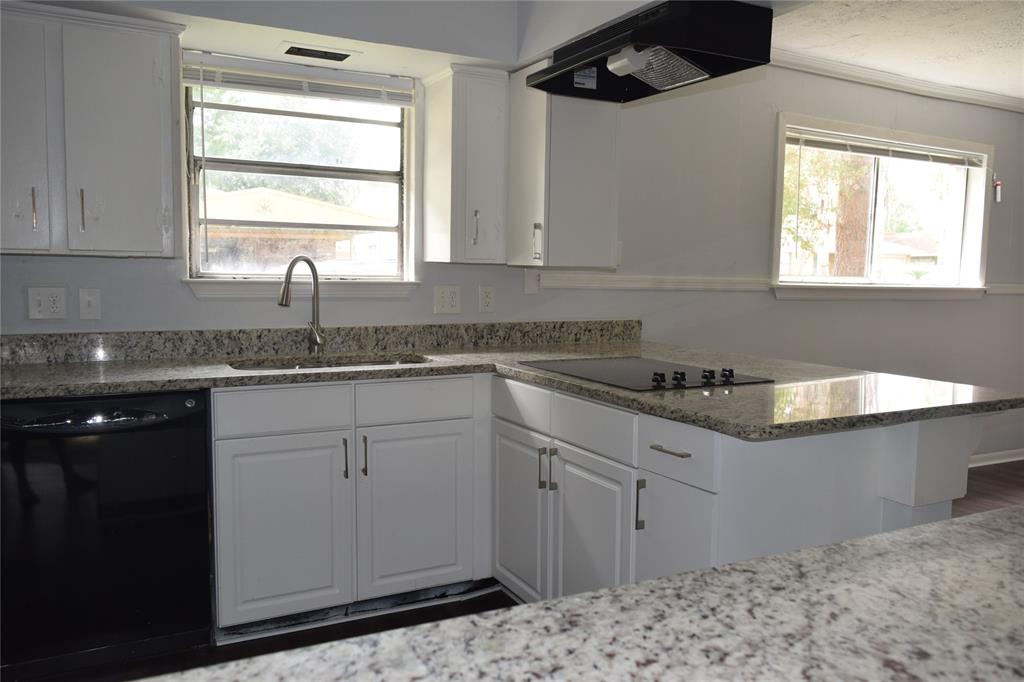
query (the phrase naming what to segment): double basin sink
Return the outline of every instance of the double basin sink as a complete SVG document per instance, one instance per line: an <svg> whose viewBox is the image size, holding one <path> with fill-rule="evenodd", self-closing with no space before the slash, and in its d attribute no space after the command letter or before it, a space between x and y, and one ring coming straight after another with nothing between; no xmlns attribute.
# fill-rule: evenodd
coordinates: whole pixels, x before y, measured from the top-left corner
<svg viewBox="0 0 1024 682"><path fill-rule="evenodd" d="M276 370L329 369L333 368L389 366L411 364L420 364L430 361L426 357L417 354L408 353L402 354L362 355L343 354L314 356L254 358L237 360L227 363L232 369L247 371Z"/></svg>

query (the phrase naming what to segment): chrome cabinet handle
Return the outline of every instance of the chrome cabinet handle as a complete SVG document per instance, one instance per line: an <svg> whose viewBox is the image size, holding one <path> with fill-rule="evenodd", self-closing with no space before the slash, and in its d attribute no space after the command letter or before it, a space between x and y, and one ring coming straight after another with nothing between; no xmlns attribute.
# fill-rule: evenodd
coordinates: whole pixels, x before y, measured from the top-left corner
<svg viewBox="0 0 1024 682"><path fill-rule="evenodd" d="M32 227L33 231L38 231L37 205L36 194L36 188L33 186L31 189L31 199L32 221Z"/></svg>
<svg viewBox="0 0 1024 682"><path fill-rule="evenodd" d="M343 437L342 439L344 462L343 478L348 479L349 477L349 462L348 441L346 437Z"/></svg>
<svg viewBox="0 0 1024 682"><path fill-rule="evenodd" d="M86 232L86 212L85 207L84 188L80 188L80 200L81 222L80 232Z"/></svg>
<svg viewBox="0 0 1024 682"><path fill-rule="evenodd" d="M547 483L543 479L542 457L548 453L548 449L544 447L537 449L538 473L538 489L547 489Z"/></svg>
<svg viewBox="0 0 1024 682"><path fill-rule="evenodd" d="M533 225L533 260L541 260L542 256L542 252L538 245L538 238L542 236L542 223L536 222Z"/></svg>
<svg viewBox="0 0 1024 682"><path fill-rule="evenodd" d="M656 443L649 445L649 449L673 456L683 459L687 459L692 457L692 453L681 451L674 451Z"/></svg>
<svg viewBox="0 0 1024 682"><path fill-rule="evenodd" d="M548 481L548 486L549 490L554 491L558 490L558 483L553 479L552 472L552 464L554 459L558 453L558 448L551 448L549 452Z"/></svg>
<svg viewBox="0 0 1024 682"><path fill-rule="evenodd" d="M472 240L472 245L476 246L478 244L480 227L479 209L474 209L473 214L475 222L474 230L474 234Z"/></svg>
<svg viewBox="0 0 1024 682"><path fill-rule="evenodd" d="M636 498L635 509L636 515L635 526L635 530L645 530L645 521L640 518L639 508L640 504L640 491L646 489L646 479L638 479L636 483Z"/></svg>
<svg viewBox="0 0 1024 682"><path fill-rule="evenodd" d="M362 468L362 473L364 476L368 476L368 439L366 435L362 435L362 439L364 450L364 464Z"/></svg>

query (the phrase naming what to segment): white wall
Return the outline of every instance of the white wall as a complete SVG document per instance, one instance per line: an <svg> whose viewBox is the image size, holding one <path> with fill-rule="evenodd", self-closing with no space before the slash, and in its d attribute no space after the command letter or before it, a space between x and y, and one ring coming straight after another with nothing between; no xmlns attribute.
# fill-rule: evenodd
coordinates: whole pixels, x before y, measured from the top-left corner
<svg viewBox="0 0 1024 682"><path fill-rule="evenodd" d="M770 267L777 112L783 110L994 144L998 171L1005 184L1003 203L991 208L989 282L1024 283L1024 115L933 99L770 67L734 75L627 106L622 111L620 208L623 272L705 276L769 277ZM322 315L326 325L520 319L642 318L645 337L690 346L714 347L852 367L1024 390L1024 296L989 296L973 301L776 301L769 292L546 291L524 296L522 272L507 267L427 264L419 270L425 285L407 300L325 300ZM0 260L0 329L5 333L52 331L300 326L309 317L304 298L285 310L268 301L198 301L181 281L186 267L182 260L4 256ZM62 321L27 321L25 287L32 285L69 286L72 318ZM994 420L982 448L988 451L1024 447L1024 426L1018 418ZM464 314L438 317L431 313L432 284L462 284ZM78 288L101 287L104 319L93 322L74 319ZM498 313L485 316L474 311L478 283L496 287Z"/></svg>

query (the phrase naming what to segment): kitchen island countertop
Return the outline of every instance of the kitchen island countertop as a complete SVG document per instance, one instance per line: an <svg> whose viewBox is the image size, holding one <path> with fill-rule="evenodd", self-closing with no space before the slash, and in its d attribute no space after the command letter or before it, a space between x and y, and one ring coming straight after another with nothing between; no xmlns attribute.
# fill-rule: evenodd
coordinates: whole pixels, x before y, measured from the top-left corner
<svg viewBox="0 0 1024 682"><path fill-rule="evenodd" d="M207 388L424 377L474 373L492 373L643 413L694 425L751 442L891 425L930 419L1024 408L1024 395L991 388L739 354L686 348L653 342L630 341L598 344L532 346L439 351L419 350L429 361L419 364L292 370L237 370L230 367L227 359L169 360L4 364L0 378L0 399L15 399L203 389ZM567 358L630 356L635 355L711 368L732 367L736 372L773 378L775 383L724 388L636 392L528 367L522 361Z"/></svg>
<svg viewBox="0 0 1024 682"><path fill-rule="evenodd" d="M215 682L252 679L301 680L384 679L391 681L433 679L942 679L975 680L1020 679L1024 671L1024 507L1019 506L746 562L548 601L236 661L160 677L163 682Z"/></svg>

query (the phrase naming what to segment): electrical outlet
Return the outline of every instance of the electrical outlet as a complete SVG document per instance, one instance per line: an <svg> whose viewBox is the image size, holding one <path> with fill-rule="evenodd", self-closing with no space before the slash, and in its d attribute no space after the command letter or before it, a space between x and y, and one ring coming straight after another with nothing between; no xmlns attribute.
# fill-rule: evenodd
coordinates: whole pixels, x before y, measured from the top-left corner
<svg viewBox="0 0 1024 682"><path fill-rule="evenodd" d="M64 287L29 287L28 292L28 307L29 319L66 319L66 291Z"/></svg>
<svg viewBox="0 0 1024 682"><path fill-rule="evenodd" d="M490 313L495 312L495 292L493 287L487 286L480 286L478 291L479 299L479 312L484 313Z"/></svg>
<svg viewBox="0 0 1024 682"><path fill-rule="evenodd" d="M461 313L461 288L458 286L434 286L434 314L457 314Z"/></svg>
<svg viewBox="0 0 1024 682"><path fill-rule="evenodd" d="M101 319L101 308L100 289L79 289L79 318L83 320L90 319Z"/></svg>

